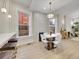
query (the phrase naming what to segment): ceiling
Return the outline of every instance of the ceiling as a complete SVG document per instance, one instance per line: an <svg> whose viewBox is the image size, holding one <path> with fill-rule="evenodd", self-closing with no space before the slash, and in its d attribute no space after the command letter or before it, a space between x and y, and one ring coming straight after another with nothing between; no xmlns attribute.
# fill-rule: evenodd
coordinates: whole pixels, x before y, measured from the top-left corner
<svg viewBox="0 0 79 59"><path fill-rule="evenodd" d="M52 0L52 10L54 10L59 13L61 13L67 15L71 17L78 18L79 16L78 17L79 13L79 0ZM31 10L35 11L39 11L44 13L48 13L49 11L49 1L51 0L13 0L18 3L19 3L24 6L26 7L26 6L30 8Z"/></svg>

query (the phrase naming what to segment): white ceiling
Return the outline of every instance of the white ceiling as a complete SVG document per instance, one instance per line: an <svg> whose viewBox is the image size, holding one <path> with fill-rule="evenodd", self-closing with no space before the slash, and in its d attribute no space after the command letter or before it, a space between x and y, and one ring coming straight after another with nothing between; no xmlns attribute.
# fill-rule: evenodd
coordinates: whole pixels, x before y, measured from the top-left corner
<svg viewBox="0 0 79 59"><path fill-rule="evenodd" d="M79 17L79 0L74 0L72 1L66 5L62 7L57 10L59 13L62 13L69 16L73 18L75 18Z"/></svg>
<svg viewBox="0 0 79 59"><path fill-rule="evenodd" d="M79 17L78 14L79 16L79 0L52 0L52 10L54 10L59 13L61 13L67 15L71 17ZM49 12L49 1L51 0L13 0L16 2L21 4L21 5L29 7L31 10L35 11L39 11L45 13ZM46 8L45 10L43 9Z"/></svg>
<svg viewBox="0 0 79 59"><path fill-rule="evenodd" d="M50 7L49 6L49 1L51 0L33 0L32 3L31 7L33 10L37 10L40 11L45 12L49 11ZM55 10L60 9L58 8L62 7L71 1L73 0L65 0L67 1L63 0L52 0L52 9ZM42 9L45 8L46 8L46 10ZM62 2L63 2L63 3L62 4Z"/></svg>
<svg viewBox="0 0 79 59"><path fill-rule="evenodd" d="M14 2L24 6L25 7L30 7L32 2L32 0L11 0Z"/></svg>

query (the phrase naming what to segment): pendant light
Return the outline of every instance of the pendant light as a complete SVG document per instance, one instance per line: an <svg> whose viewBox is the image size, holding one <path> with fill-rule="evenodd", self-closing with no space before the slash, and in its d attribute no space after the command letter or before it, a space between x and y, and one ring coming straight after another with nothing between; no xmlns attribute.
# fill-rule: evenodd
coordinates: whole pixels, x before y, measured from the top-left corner
<svg viewBox="0 0 79 59"><path fill-rule="evenodd" d="M52 4L52 1L49 2L50 10L50 11L48 15L46 16L49 18L53 18L54 16L54 14L52 12L52 6L51 8Z"/></svg>
<svg viewBox="0 0 79 59"><path fill-rule="evenodd" d="M1 10L2 13L6 13L7 11L6 4L6 0L2 0L3 4Z"/></svg>
<svg viewBox="0 0 79 59"><path fill-rule="evenodd" d="M11 18L12 17L11 14L8 14L8 18Z"/></svg>
<svg viewBox="0 0 79 59"><path fill-rule="evenodd" d="M11 18L12 17L10 11L10 0L9 1L9 7L8 18Z"/></svg>

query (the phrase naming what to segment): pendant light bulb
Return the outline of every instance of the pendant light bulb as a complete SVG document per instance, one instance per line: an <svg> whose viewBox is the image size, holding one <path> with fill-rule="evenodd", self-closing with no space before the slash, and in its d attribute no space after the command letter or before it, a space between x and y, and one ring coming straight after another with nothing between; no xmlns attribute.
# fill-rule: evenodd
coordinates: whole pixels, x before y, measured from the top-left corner
<svg viewBox="0 0 79 59"><path fill-rule="evenodd" d="M9 14L8 17L9 18L13 17Z"/></svg>
<svg viewBox="0 0 79 59"><path fill-rule="evenodd" d="M50 13L46 16L49 18L53 18L54 16L54 14L52 12L52 1L49 2L50 9Z"/></svg>
<svg viewBox="0 0 79 59"><path fill-rule="evenodd" d="M4 13L8 12L7 11L7 9L5 8L1 8L1 12Z"/></svg>
<svg viewBox="0 0 79 59"><path fill-rule="evenodd" d="M54 16L55 15L51 13L46 16L49 18L53 18Z"/></svg>

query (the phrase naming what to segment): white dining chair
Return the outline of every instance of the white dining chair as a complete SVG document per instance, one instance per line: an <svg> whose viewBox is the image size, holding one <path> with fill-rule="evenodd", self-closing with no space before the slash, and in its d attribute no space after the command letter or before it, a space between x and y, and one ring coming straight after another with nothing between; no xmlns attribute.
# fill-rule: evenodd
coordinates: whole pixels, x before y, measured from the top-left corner
<svg viewBox="0 0 79 59"><path fill-rule="evenodd" d="M54 42L53 40L54 46L55 47L57 47L60 42L61 44L61 34L56 34L56 37Z"/></svg>
<svg viewBox="0 0 79 59"><path fill-rule="evenodd" d="M47 42L45 35L42 34L41 37L41 39L43 43L45 46L46 48L47 46L48 40Z"/></svg>

